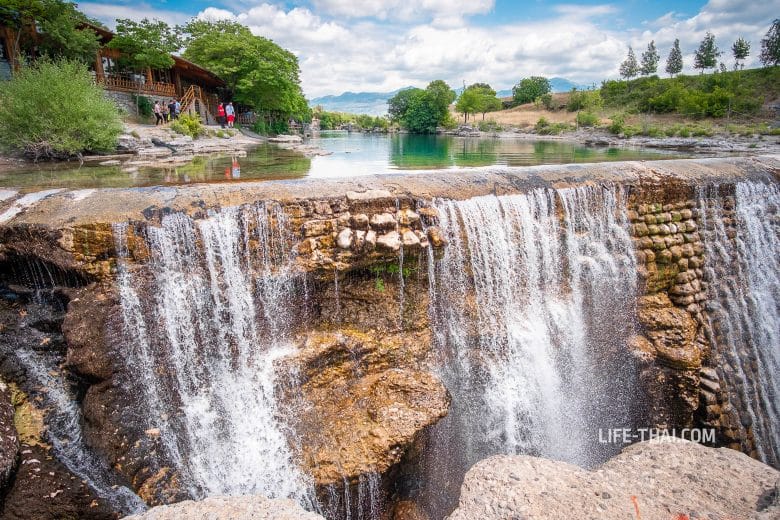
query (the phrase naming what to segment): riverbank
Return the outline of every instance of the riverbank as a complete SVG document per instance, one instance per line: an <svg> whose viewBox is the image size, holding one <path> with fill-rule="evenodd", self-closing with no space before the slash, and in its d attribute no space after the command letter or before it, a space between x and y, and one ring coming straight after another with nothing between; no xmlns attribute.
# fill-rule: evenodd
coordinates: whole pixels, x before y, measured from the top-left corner
<svg viewBox="0 0 780 520"><path fill-rule="evenodd" d="M195 157L216 154L225 154L243 158L250 149L266 143L297 152L306 157L311 157L330 153L316 146L304 142L300 136L284 135L273 137L262 136L248 130L236 128L231 129L213 125L204 126L205 134L195 139L175 132L170 126L159 126L131 123L126 123L123 132L118 139L116 154L86 155L81 158L82 163L103 166L120 166L123 172L134 173L141 168L168 168L192 162ZM20 157L0 156L0 173L18 170L31 166L33 162ZM69 162L79 164L78 158Z"/></svg>
<svg viewBox="0 0 780 520"><path fill-rule="evenodd" d="M540 133L530 128L515 128L497 131L481 131L472 127L460 127L455 130L443 132L441 134L460 137L496 138L500 139L551 140L575 142L586 146L611 147L652 148L662 150L677 150L710 154L714 153L733 154L780 154L780 136L756 134L748 135L720 135L689 137L655 137L643 136L621 137L597 128L583 128L554 135Z"/></svg>

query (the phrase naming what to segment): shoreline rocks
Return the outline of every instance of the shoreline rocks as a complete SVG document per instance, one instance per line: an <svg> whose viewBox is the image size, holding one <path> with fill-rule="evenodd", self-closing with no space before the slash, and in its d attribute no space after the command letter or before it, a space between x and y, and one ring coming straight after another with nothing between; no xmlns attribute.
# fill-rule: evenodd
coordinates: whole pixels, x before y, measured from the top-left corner
<svg viewBox="0 0 780 520"><path fill-rule="evenodd" d="M124 520L272 520L324 520L322 516L305 510L292 500L286 499L271 499L258 495L252 496L215 496L206 498L201 501L192 501L188 500L171 505L159 506L152 508L144 513L125 517Z"/></svg>
<svg viewBox="0 0 780 520"><path fill-rule="evenodd" d="M594 471L588 471L570 464L531 456L494 456L479 462L469 470L464 480L459 506L448 519L453 520L522 518L526 520L560 518L594 519L635 518L659 519L686 518L749 518L777 512L777 488L780 483L780 472L739 452L725 448L709 448L684 440L667 441L651 440L632 445Z"/></svg>

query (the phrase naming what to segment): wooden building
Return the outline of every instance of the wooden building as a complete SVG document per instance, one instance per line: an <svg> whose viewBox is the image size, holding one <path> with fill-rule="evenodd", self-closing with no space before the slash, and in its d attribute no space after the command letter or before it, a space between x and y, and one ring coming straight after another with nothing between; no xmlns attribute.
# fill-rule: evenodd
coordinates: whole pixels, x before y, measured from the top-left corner
<svg viewBox="0 0 780 520"><path fill-rule="evenodd" d="M184 111L193 110L206 122L210 124L214 123L220 91L225 87L225 82L209 71L179 56L171 55L174 61L173 67L164 70L150 69L143 71L132 71L121 68L120 51L106 47L114 35L112 31L89 24L84 24L99 36L101 45L94 62L91 66L96 82L103 85L106 90L115 93L130 96L134 94L167 101L174 98L181 101ZM0 25L0 79L9 79L13 70L19 65L12 59L17 35L15 30ZM35 28L31 27L30 31L34 32Z"/></svg>

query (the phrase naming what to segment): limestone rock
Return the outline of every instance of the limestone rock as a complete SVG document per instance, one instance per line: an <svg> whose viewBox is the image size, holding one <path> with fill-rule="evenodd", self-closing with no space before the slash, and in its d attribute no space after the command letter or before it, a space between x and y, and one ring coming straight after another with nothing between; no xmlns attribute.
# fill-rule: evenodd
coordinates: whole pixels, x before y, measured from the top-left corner
<svg viewBox="0 0 780 520"><path fill-rule="evenodd" d="M11 401L10 389L0 378L0 490L3 490L16 466L16 459L19 447L19 439L14 424L14 411Z"/></svg>
<svg viewBox="0 0 780 520"><path fill-rule="evenodd" d="M652 344L659 359L663 362L677 368L686 369L697 368L701 366L702 348L696 341L697 325L690 313L673 305L665 293L658 293L653 295L648 295L641 298L638 307L638 320L645 330L645 335Z"/></svg>
<svg viewBox="0 0 780 520"><path fill-rule="evenodd" d="M420 245L420 238L416 235L414 231L408 230L403 232L402 239L402 243L405 248L418 248Z"/></svg>
<svg viewBox="0 0 780 520"><path fill-rule="evenodd" d="M249 496L213 496L200 501L193 501L189 500L170 505L155 507L142 514L125 517L125 520L276 520L324 520L322 516L315 513L306 511L293 501L288 499L270 499L259 495Z"/></svg>
<svg viewBox="0 0 780 520"><path fill-rule="evenodd" d="M337 244L339 248L344 249L349 249L352 243L353 232L351 228L346 228L341 230L337 236Z"/></svg>
<svg viewBox="0 0 780 520"><path fill-rule="evenodd" d="M470 469L464 480L458 509L449 518L454 520L522 518L526 519L575 518L582 519L637 518L637 508L642 518L656 519L685 517L696 518L751 518L773 506L765 501L776 488L779 472L739 452L725 448L715 449L682 440L678 442L648 441L632 445L593 472L566 463L528 456L494 456L480 462Z"/></svg>
<svg viewBox="0 0 780 520"><path fill-rule="evenodd" d="M370 220L370 224L372 228L378 231L386 231L395 229L397 224L395 217L389 213L379 213L371 216Z"/></svg>
<svg viewBox="0 0 780 520"><path fill-rule="evenodd" d="M399 251L401 244L401 238L398 232L394 231L390 232L380 236L376 239L376 243L378 247L386 251L396 252Z"/></svg>
<svg viewBox="0 0 780 520"><path fill-rule="evenodd" d="M344 329L337 333L315 332L307 336L303 347L297 355L285 361L290 373L294 374L300 385L296 390L297 395L285 397L284 402L294 402L297 396L302 401L293 425L300 437L301 457L304 467L313 477L317 486L342 485L345 478L350 482L367 473L383 473L398 462L423 429L445 416L448 410L450 397L445 387L435 375L415 368L414 359L425 354L415 351L419 346L414 342L385 337L380 340L363 332Z"/></svg>

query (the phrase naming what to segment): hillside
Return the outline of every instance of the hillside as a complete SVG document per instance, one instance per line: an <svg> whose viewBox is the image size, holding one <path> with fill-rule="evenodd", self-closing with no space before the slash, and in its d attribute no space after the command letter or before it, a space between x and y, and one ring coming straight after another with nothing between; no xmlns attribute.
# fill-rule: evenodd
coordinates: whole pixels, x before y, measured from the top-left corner
<svg viewBox="0 0 780 520"><path fill-rule="evenodd" d="M358 114L366 114L374 116L379 116L387 113L387 101L399 92L414 87L410 86L388 92L345 92L339 95L330 95L313 98L308 102L311 107L321 106L325 111ZM589 88L593 86L578 84L564 78L555 77L550 79L553 93L568 92L575 87L579 89ZM497 90L497 96L503 98L512 96L512 89ZM463 91L462 87L454 89L458 95Z"/></svg>

